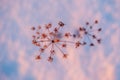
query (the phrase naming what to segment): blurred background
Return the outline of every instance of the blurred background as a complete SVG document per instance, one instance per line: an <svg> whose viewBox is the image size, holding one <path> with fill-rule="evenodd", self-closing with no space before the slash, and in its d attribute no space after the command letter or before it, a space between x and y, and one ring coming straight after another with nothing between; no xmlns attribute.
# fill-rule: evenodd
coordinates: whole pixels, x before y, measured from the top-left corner
<svg viewBox="0 0 120 80"><path fill-rule="evenodd" d="M120 6L120 0L0 0L0 80L120 80L120 41ZM60 51L55 57L54 61L50 64L46 59L49 55L45 55L42 59L43 60L37 61L35 60L35 56L38 52L38 48L32 45L31 41L32 39L31 37L33 33L31 30L31 26L36 26L50 22L55 26L57 25L58 21L63 21L66 25L63 31L68 31L68 30L73 32L81 25L85 25L85 22L88 21L93 24L94 20L98 20L99 22L98 27L102 27L102 32L98 36L102 38L102 42L101 44L91 48L92 47L81 47L75 50L72 46L67 49L67 51L69 55L67 59L63 59L60 54ZM47 52L44 54L48 54Z"/></svg>

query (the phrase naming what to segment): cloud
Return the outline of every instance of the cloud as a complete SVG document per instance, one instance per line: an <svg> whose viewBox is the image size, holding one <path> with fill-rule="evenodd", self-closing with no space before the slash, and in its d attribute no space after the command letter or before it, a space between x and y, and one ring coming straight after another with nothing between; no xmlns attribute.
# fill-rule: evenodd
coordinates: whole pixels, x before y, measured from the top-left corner
<svg viewBox="0 0 120 80"><path fill-rule="evenodd" d="M4 55L0 56L0 63L5 60L4 56L7 56L7 61L8 59L10 64L13 61L17 62L18 66L19 64L18 71L18 76L10 77L3 74L0 77L2 79L8 80L8 78L12 80L14 80L18 78L20 79L24 79L29 76L28 75L32 76L34 79L39 80L58 80L58 78L62 78L64 80L74 80L78 79L85 80L114 80L116 76L116 70L115 72L116 67L120 60L119 53L119 49L120 45L119 40L120 40L119 33L120 35L119 20L119 6L118 4L119 0L115 0L115 1L114 5L110 4L109 1L104 4L102 4L103 2L92 0L93 1L84 0L80 0L78 3L78 0L60 0L62 1L54 0L47 0L49 1L42 0L37 2L32 0L26 1L21 0L15 1L14 0L10 2L6 0L2 0L0 7L2 11L0 13L0 17L2 17L0 20L0 45L1 43L0 48L2 48L4 44L4 50L0 52L0 55ZM32 46L31 41L31 37L32 33L30 30L31 26L37 26L40 24L44 25L43 24L51 21L55 26L59 20L61 20L65 21L66 25L64 31L70 30L74 30L74 28L78 28L81 25L85 26L84 25L85 21L90 21L91 23L96 19L98 19L100 23L98 26L102 26L103 32L100 34L103 39L103 43L92 48L88 47L81 47L77 49L73 49L73 46L67 48L68 54L69 52L68 59L63 59L59 51L58 52L55 57L55 61L52 63L48 63L46 59L47 56L45 54L41 61L38 61L34 60L34 56L38 53L37 48ZM106 14L106 13L110 13L112 17L113 18L108 18ZM111 23L109 19L113 19ZM107 55L109 51L109 55L105 56ZM102 10L105 9L105 11Z"/></svg>

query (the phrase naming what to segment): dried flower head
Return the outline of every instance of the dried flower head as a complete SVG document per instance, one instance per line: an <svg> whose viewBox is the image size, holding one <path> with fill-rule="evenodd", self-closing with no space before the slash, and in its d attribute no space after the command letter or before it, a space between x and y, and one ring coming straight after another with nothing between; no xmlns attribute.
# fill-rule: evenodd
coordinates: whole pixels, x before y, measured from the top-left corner
<svg viewBox="0 0 120 80"><path fill-rule="evenodd" d="M95 24L98 24L98 20L95 20L94 23L92 25L89 22L86 22L86 25L84 27L79 27L79 35L81 35L79 37L81 40L84 46L85 45L88 44L89 46L94 46L95 45L95 42L97 42L97 43L101 43L101 39L98 38L97 34L98 32L102 31L102 28L98 28L98 29L96 29L97 27L95 26ZM96 41L94 42L94 41Z"/></svg>
<svg viewBox="0 0 120 80"><path fill-rule="evenodd" d="M59 21L57 27L53 27L52 24L52 23L45 24L45 26L40 26L40 24L37 28L33 27L31 29L36 33L32 36L33 40L32 38L32 44L38 47L39 47L39 52L40 54L36 56L35 60L36 59L39 60L41 59L41 55L44 53L46 52L44 51L50 51L47 53L51 53L50 54L47 60L50 62L52 62L54 59L53 58L57 51L56 50L56 49L60 51L62 54L63 58L67 58L68 56L65 51L68 45L69 44L73 44L74 47L77 48L81 46L83 46L87 44L90 46L95 46L94 40L95 41L98 43L101 43L101 39L96 35L97 32L101 32L102 30L102 28L100 28L94 29L94 25L99 23L97 22L99 21L95 20L93 25L92 25L88 22L86 22L85 26L81 27L79 27L78 31L77 29L77 34L73 34L69 32L64 32L66 33L60 32L60 29L64 27L66 25L61 21ZM73 39L77 39L77 41L75 40L70 40Z"/></svg>
<svg viewBox="0 0 120 80"><path fill-rule="evenodd" d="M71 33L70 32L66 32L62 34L60 33L60 29L64 27L65 24L61 21L59 22L58 23L58 27L56 27L52 28L52 24L50 23L46 24L44 27L38 26L38 28L36 28L36 33L34 34L37 34L33 36L33 38L32 42L34 45L39 47L41 49L39 50L40 54L38 55L37 55L36 59L41 59L41 57L42 53L43 53L47 50L49 50L50 56L49 54L48 61L52 62L53 61L53 57L56 53L56 49L57 49L62 53L63 57L63 58L67 58L68 54L67 54L62 50L66 48L68 43L76 44L74 43L76 42L69 41L69 39L67 38L71 37ZM35 32L35 29L34 30Z"/></svg>

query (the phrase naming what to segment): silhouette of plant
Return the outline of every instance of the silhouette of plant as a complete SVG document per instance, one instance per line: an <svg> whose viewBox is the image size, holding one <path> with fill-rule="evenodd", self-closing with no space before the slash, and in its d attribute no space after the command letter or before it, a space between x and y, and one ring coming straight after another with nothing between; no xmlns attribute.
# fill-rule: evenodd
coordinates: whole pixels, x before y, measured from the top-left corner
<svg viewBox="0 0 120 80"><path fill-rule="evenodd" d="M51 53L50 54L47 60L50 62L54 61L53 60L53 58L56 53L56 49L60 51L62 53L63 57L63 58L67 58L68 56L69 55L65 52L66 48L68 45L69 44L73 44L75 48L77 48L82 45L84 46L85 45L89 43L87 42L91 42L89 44L90 46L94 46L95 45L92 41L92 40L96 40L98 42L96 43L101 43L101 39L98 39L96 35L97 34L92 33L95 32L97 32L95 31L99 32L103 29L99 28L97 30L92 27L96 24L98 24L98 21L96 20L93 25L90 25L89 22L86 22L86 26L84 27L79 27L78 31L77 29L78 34L73 34L69 32L62 33L61 34L60 29L64 27L66 25L61 21L59 21L57 27L53 27L51 23L45 24L45 26L39 26L36 28L37 27L32 27L31 30L32 30L36 33L32 36L32 44L33 44L38 47L39 47L39 53L36 57L35 59L39 60L41 59L41 55L47 50L50 51L47 53ZM74 38L73 39L77 38L79 40L75 41L71 40L70 42L70 38ZM86 38L88 39L86 42ZM63 50L64 48L65 50Z"/></svg>

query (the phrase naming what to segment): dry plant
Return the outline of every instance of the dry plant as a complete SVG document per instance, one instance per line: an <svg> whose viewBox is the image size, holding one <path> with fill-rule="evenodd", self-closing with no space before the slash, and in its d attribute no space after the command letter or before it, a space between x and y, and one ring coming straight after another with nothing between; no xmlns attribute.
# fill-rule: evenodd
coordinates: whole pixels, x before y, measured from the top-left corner
<svg viewBox="0 0 120 80"><path fill-rule="evenodd" d="M57 27L53 27L52 24L52 23L45 24L44 26L32 27L31 30L32 30L36 33L32 36L32 44L33 44L38 47L39 47L39 53L36 57L35 59L39 60L41 59L41 55L44 53L45 53L46 50L50 52L47 53L51 53L50 54L47 60L50 62L54 61L53 60L53 57L56 53L57 49L56 51L57 48L62 54L63 58L67 58L68 56L68 54L62 49L66 49L66 47L70 45L67 44L73 44L74 47L77 48L80 46L83 46L89 44L89 46L93 46L96 44L92 42L94 42L94 41L98 43L101 43L101 39L99 38L97 38L96 31L97 33L99 32L103 29L100 28L94 29L94 25L99 23L97 22L99 21L95 20L94 24L90 25L89 21L88 23L87 21L84 27L82 27L82 26L77 29L78 34L74 34L70 32L64 32L66 33L60 32L60 28L61 29L65 27L65 24L61 21L59 21ZM77 41L73 40L71 40L71 38L73 39L77 39Z"/></svg>

